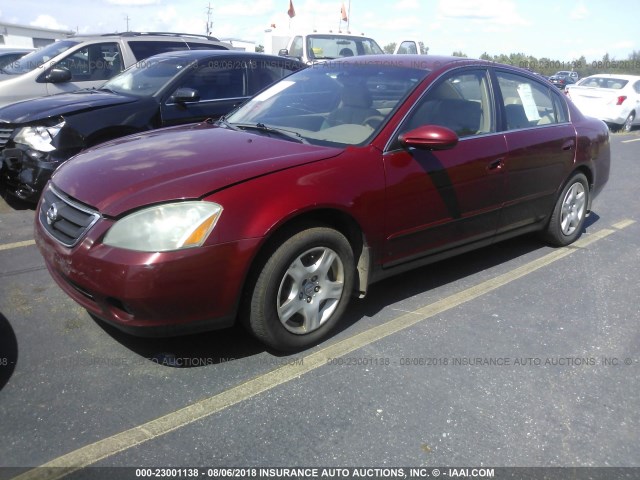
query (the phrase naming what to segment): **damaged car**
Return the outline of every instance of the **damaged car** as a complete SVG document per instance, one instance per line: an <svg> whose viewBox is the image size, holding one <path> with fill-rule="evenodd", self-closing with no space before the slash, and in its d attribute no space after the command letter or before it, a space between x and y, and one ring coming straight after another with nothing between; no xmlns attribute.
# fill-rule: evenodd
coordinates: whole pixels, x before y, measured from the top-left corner
<svg viewBox="0 0 640 480"><path fill-rule="evenodd" d="M163 53L139 62L105 83L101 87L27 100L0 108L0 146L2 157L1 179L7 192L25 201L37 202L41 191L54 171L60 164L86 148L120 137L157 128L201 121L208 118L217 119L272 83L305 66L296 60L248 52L214 50L194 50Z"/></svg>
<svg viewBox="0 0 640 480"><path fill-rule="evenodd" d="M302 70L278 82L216 122L205 122L133 135L89 149L64 164L55 172L41 197L35 220L35 241L56 284L99 321L138 336L162 336L193 333L240 324L271 349L293 352L319 343L336 331L342 318L351 324L360 314L346 311L350 298L365 296L373 282L523 233L537 232L551 245L568 246L581 235L593 201L608 182L610 163L609 131L603 121L583 116L554 85L528 71L491 62L428 55L418 62L409 54L342 58ZM438 275L438 267L425 275Z"/></svg>

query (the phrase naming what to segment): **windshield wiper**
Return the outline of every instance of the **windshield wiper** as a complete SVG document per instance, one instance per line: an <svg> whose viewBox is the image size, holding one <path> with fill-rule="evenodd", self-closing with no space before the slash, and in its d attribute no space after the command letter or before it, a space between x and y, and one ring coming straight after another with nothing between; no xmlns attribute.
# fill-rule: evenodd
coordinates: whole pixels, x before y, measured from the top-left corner
<svg viewBox="0 0 640 480"><path fill-rule="evenodd" d="M222 126L228 128L232 130L237 130L239 129L235 126L231 124L226 120L226 116L223 115L215 122L217 125Z"/></svg>
<svg viewBox="0 0 640 480"><path fill-rule="evenodd" d="M231 124L231 126L239 128L245 130L256 130L261 132L270 133L268 134L274 133L286 138L305 144L309 143L302 135L297 132L275 127L268 126L262 123L258 123L254 124Z"/></svg>

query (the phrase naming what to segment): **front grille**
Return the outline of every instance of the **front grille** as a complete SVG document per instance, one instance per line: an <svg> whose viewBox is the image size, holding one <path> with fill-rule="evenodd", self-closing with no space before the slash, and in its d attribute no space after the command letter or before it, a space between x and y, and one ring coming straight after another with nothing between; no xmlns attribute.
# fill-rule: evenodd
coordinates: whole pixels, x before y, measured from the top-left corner
<svg viewBox="0 0 640 480"><path fill-rule="evenodd" d="M0 149L4 148L8 142L14 130L13 128L0 128Z"/></svg>
<svg viewBox="0 0 640 480"><path fill-rule="evenodd" d="M68 197L60 192L50 185L44 191L38 215L40 223L51 236L65 246L70 247L76 245L100 217L99 213L81 204L72 200Z"/></svg>

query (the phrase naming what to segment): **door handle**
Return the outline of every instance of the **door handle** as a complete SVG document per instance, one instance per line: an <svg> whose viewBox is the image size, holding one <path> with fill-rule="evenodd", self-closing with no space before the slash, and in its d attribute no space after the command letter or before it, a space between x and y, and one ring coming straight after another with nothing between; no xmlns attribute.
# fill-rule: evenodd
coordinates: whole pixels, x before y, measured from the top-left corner
<svg viewBox="0 0 640 480"><path fill-rule="evenodd" d="M575 141L573 139L566 141L562 146L562 150L565 151L571 150L573 149L575 145Z"/></svg>
<svg viewBox="0 0 640 480"><path fill-rule="evenodd" d="M487 170L490 171L500 171L504 165L504 158L500 158L493 161L487 166Z"/></svg>

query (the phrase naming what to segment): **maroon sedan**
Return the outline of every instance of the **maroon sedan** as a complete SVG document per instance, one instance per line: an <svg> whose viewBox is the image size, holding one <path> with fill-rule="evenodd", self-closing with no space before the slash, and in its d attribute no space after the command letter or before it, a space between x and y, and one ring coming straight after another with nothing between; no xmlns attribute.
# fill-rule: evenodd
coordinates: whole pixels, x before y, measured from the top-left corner
<svg viewBox="0 0 640 480"><path fill-rule="evenodd" d="M317 342L329 333L344 313L351 295L365 295L370 284L383 278L515 235L536 231L554 245L568 245L580 235L592 201L608 180L610 159L608 131L605 123L583 116L550 82L520 69L482 61L434 56L376 56L328 62L296 73L265 90L223 120L172 128L126 137L81 153L58 169L41 198L36 221L36 240L54 280L74 299L98 318L137 335L165 335L229 326L239 320L267 345L282 350L296 350Z"/></svg>

